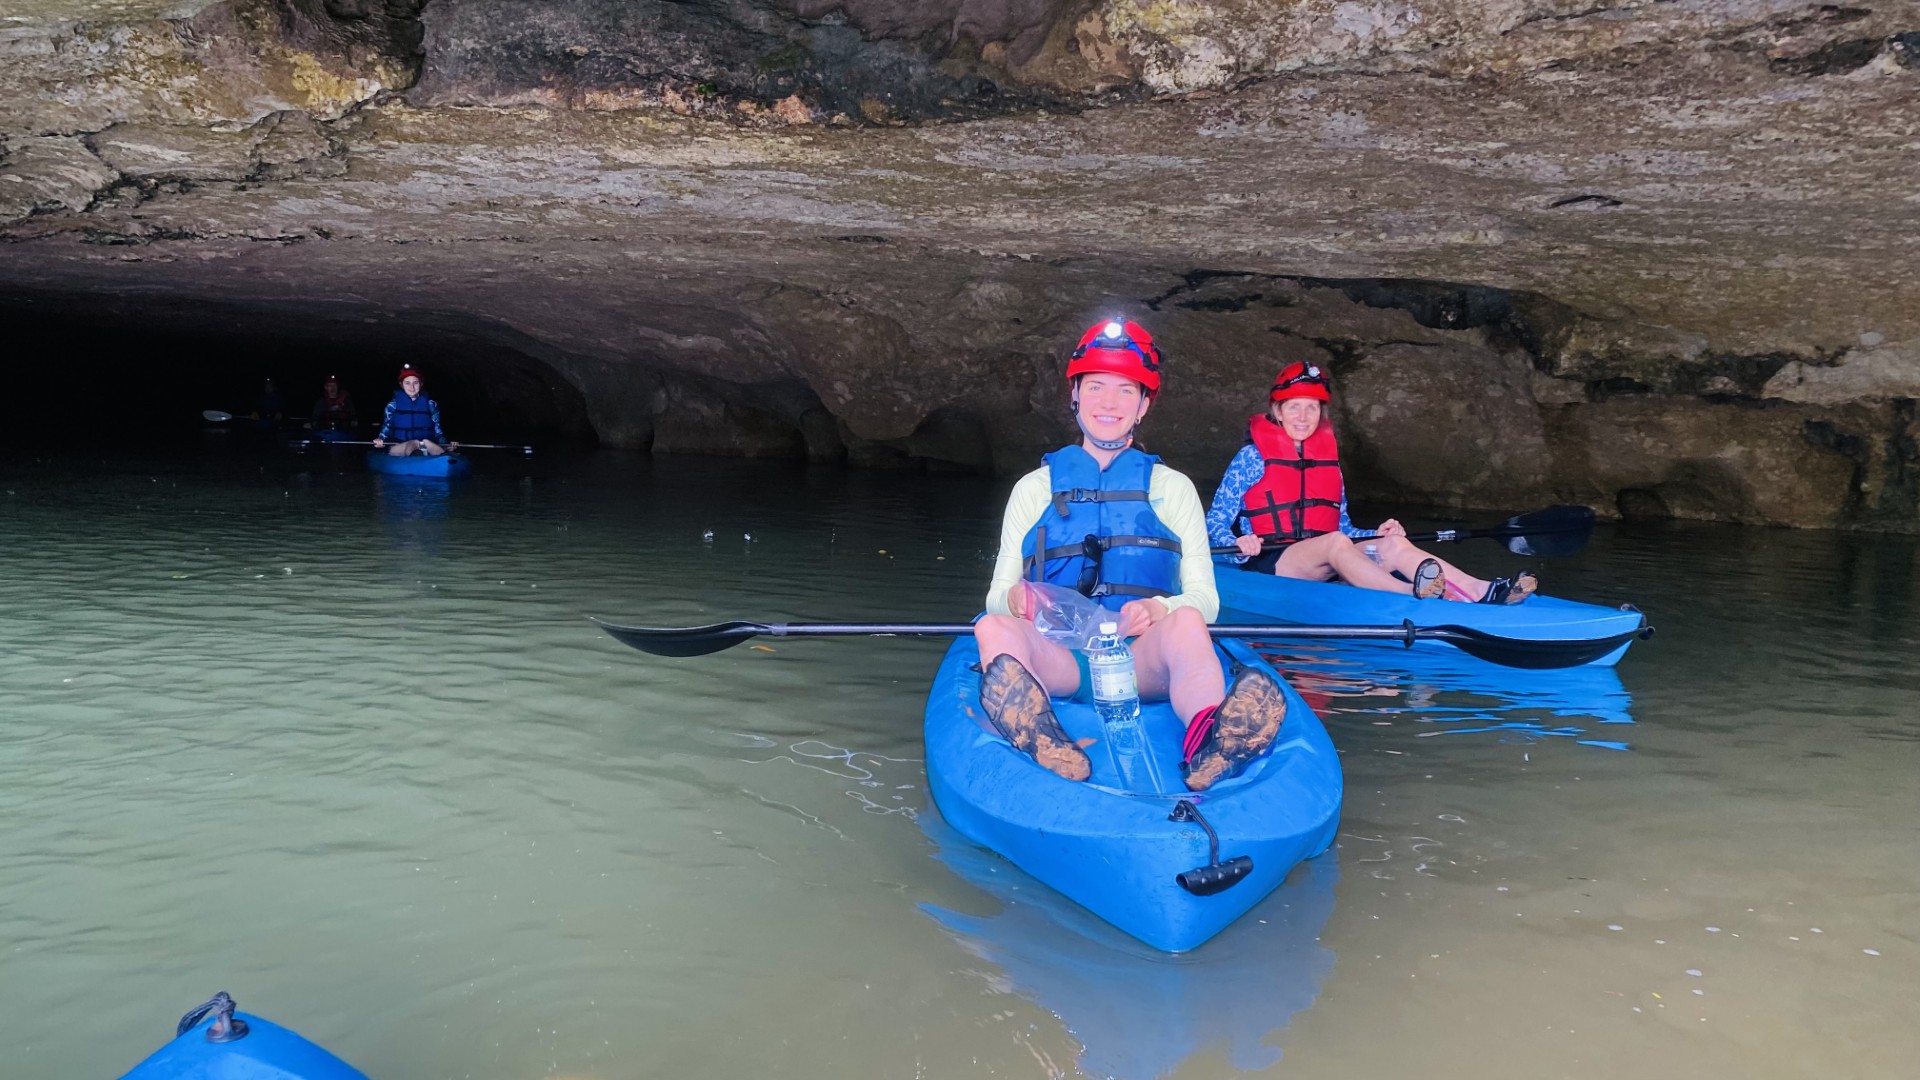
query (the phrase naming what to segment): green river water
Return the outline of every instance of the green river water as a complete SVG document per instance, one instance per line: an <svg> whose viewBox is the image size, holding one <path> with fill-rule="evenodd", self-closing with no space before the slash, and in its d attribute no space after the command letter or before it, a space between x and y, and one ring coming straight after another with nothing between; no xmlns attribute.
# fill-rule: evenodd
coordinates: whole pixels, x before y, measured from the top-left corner
<svg viewBox="0 0 1920 1080"><path fill-rule="evenodd" d="M912 639L775 642L688 661L644 657L603 636L584 615L672 625L735 618L956 622L979 608L1005 482L601 454L554 460L493 456L453 487L372 477L351 452L313 456L0 459L0 1075L26 1077L116 1076L167 1038L179 1013L220 988L382 1078L945 1077L1910 1077L1920 1056L1920 561L1912 539L1679 525L1602 527L1586 554L1540 566L1549 593L1645 609L1660 631L1609 672L1550 677L1420 665L1382 646L1271 650L1321 708L1347 772L1338 845L1209 947L1171 959L1111 940L1015 870L944 832L927 800L919 734L926 687L946 643ZM1515 565L1493 544L1450 552L1479 571Z"/></svg>

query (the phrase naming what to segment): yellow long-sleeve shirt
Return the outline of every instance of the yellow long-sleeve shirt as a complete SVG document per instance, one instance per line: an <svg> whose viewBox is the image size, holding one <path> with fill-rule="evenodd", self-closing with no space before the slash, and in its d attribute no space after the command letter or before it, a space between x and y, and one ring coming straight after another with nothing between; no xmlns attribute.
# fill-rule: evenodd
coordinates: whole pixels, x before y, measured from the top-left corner
<svg viewBox="0 0 1920 1080"><path fill-rule="evenodd" d="M1219 605L1204 509L1189 477L1158 462L1152 467L1148 501L1161 522L1177 537L1181 545L1179 594L1157 598L1171 609L1186 606L1195 607L1209 624L1217 620ZM999 548L986 601L988 613L1009 615L1008 590L1022 578L1022 543L1042 515L1052 511L1049 469L1044 465L1021 478L1013 488L1005 511Z"/></svg>

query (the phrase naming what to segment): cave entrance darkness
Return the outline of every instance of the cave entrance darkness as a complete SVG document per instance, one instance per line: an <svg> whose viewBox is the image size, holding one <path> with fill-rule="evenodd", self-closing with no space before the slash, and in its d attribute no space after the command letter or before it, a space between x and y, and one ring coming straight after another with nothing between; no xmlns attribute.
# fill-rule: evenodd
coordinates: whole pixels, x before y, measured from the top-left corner
<svg viewBox="0 0 1920 1080"><path fill-rule="evenodd" d="M449 329L387 319L366 323L290 320L282 327L192 311L92 314L76 306L0 304L0 348L7 382L0 445L54 446L82 441L98 445L185 445L201 438L204 410L221 410L244 418L257 408L267 379L275 381L287 420L281 432L297 435L331 374L350 392L363 425L360 437L370 439L404 365L420 368L429 393L441 404L449 437L464 441L593 445L597 441L581 394L546 363L520 350ZM235 430L251 430L251 425L236 419Z"/></svg>

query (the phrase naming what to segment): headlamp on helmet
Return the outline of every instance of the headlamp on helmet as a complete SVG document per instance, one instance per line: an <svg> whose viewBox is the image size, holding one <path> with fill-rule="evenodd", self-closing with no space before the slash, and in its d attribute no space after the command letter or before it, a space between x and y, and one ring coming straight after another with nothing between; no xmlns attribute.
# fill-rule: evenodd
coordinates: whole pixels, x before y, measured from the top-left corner
<svg viewBox="0 0 1920 1080"><path fill-rule="evenodd" d="M1270 401L1276 402L1293 398L1309 398L1324 402L1331 401L1325 372L1316 364L1309 362L1297 362L1284 367L1277 376L1270 392Z"/></svg>
<svg viewBox="0 0 1920 1080"><path fill-rule="evenodd" d="M1097 372L1115 374L1139 383L1149 398L1159 391L1162 356L1145 329L1134 322L1114 318L1093 325L1084 333L1070 359L1066 374L1070 382L1082 375Z"/></svg>

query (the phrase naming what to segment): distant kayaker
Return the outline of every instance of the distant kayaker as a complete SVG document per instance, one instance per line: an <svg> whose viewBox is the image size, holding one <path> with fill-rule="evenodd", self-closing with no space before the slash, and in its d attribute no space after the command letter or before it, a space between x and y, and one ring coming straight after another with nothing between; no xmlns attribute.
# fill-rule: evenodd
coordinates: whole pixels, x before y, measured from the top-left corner
<svg viewBox="0 0 1920 1080"><path fill-rule="evenodd" d="M1168 699L1186 727L1183 768L1189 790L1203 790L1268 750L1286 713L1285 697L1273 677L1256 667L1245 668L1229 692L1207 628L1219 609L1201 504L1191 480L1132 446L1134 433L1161 388L1161 354L1143 327L1116 319L1090 327L1073 353L1066 372L1082 440L1045 456L1042 466L1018 480L1007 503L994 571L976 636L983 663L981 702L988 719L1012 744L1061 777L1084 781L1091 764L1054 716L1050 695L1091 701L1091 683L1086 655L1049 640L1033 625L1025 579L1077 589L1111 611L1132 648L1140 697Z"/></svg>
<svg viewBox="0 0 1920 1080"><path fill-rule="evenodd" d="M322 397L315 402L311 417L311 428L316 433L349 433L358 423L357 414L349 393L342 387L338 377L329 375L324 381Z"/></svg>
<svg viewBox="0 0 1920 1080"><path fill-rule="evenodd" d="M270 430L278 427L283 419L283 402L274 379L268 378L264 383L252 414L256 428L263 430Z"/></svg>
<svg viewBox="0 0 1920 1080"><path fill-rule="evenodd" d="M1519 603L1537 590L1537 578L1530 572L1490 581L1480 579L1413 546L1400 522L1389 518L1372 531L1354 527L1349 516L1337 444L1328 412L1330 397L1327 375L1314 363L1296 362L1281 369L1270 392L1267 412L1249 420L1249 438L1230 463L1206 514L1211 545L1238 547L1238 555L1224 557L1246 570L1314 581L1340 580L1363 588L1486 603Z"/></svg>
<svg viewBox="0 0 1920 1080"><path fill-rule="evenodd" d="M400 387L386 406L382 426L372 443L377 448L390 445L389 453L397 457L418 454L438 456L459 445L446 440L442 427L439 407L433 399L423 393L420 373L409 365L400 372Z"/></svg>

